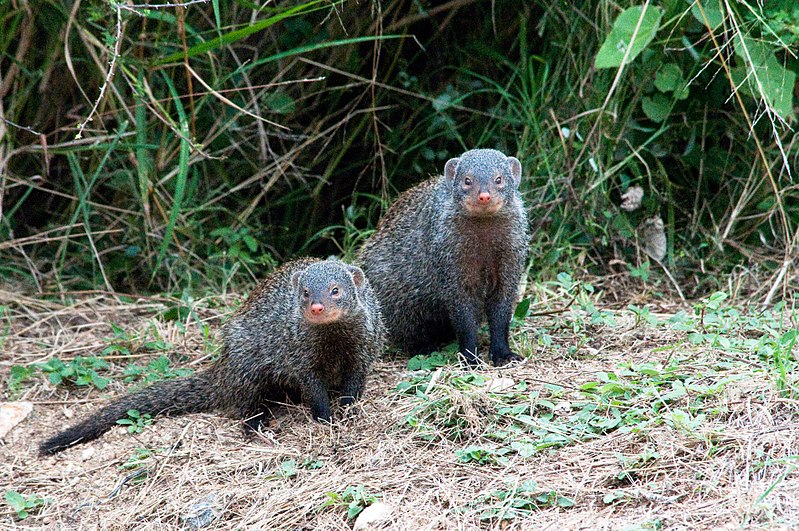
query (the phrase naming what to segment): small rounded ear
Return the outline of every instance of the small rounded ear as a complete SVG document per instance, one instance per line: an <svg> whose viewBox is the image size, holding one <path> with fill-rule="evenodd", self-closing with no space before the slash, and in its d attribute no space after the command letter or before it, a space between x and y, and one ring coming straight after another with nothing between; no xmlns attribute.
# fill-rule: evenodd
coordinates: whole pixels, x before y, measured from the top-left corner
<svg viewBox="0 0 799 531"><path fill-rule="evenodd" d="M520 161L514 157L507 157L509 164L510 169L514 182L515 186L518 187L520 183L521 179L521 175L522 169Z"/></svg>
<svg viewBox="0 0 799 531"><path fill-rule="evenodd" d="M356 288L361 288L364 284L366 279L363 271L359 267L355 266L348 266L351 275Z"/></svg>
<svg viewBox="0 0 799 531"><path fill-rule="evenodd" d="M450 180L454 180L455 175L457 166L459 162L459 158L451 158L446 162L444 170L444 175Z"/></svg>
<svg viewBox="0 0 799 531"><path fill-rule="evenodd" d="M297 288L299 284L299 280L302 273L301 271L297 271L292 275L291 280L292 285L295 289Z"/></svg>

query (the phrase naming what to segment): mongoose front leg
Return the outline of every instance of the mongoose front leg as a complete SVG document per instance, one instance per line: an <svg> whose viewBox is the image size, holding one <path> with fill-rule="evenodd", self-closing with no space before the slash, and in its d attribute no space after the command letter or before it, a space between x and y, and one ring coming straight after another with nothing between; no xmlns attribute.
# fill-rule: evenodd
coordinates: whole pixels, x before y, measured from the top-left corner
<svg viewBox="0 0 799 531"><path fill-rule="evenodd" d="M492 361L495 366L501 366L513 361L519 361L524 359L511 351L508 342L510 320L512 315L513 297L501 294L499 294L486 300L486 311L489 324L490 336L490 342L489 353Z"/></svg>
<svg viewBox="0 0 799 531"><path fill-rule="evenodd" d="M471 367L476 367L479 363L479 359L477 355L477 334L479 324L475 309L477 305L469 301L452 301L453 305L450 310L450 320L459 342L459 348L462 359Z"/></svg>
<svg viewBox="0 0 799 531"><path fill-rule="evenodd" d="M345 407L350 405L360 398L364 386L365 378L365 374L357 371L350 371L345 378L341 389L340 406Z"/></svg>
<svg viewBox="0 0 799 531"><path fill-rule="evenodd" d="M330 400L328 391L319 377L314 374L308 374L305 379L301 384L302 401L310 405L312 417L316 420L330 422L331 416Z"/></svg>

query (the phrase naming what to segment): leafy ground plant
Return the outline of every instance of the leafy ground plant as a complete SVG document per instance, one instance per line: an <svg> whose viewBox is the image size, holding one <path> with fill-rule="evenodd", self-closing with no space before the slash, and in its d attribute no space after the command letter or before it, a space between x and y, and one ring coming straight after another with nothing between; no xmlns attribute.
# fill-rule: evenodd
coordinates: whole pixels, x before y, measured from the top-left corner
<svg viewBox="0 0 799 531"><path fill-rule="evenodd" d="M152 424L152 416L149 414L142 414L137 410L131 409L127 411L128 418L120 419L116 421L117 424L127 426L127 433L132 434L141 433L145 427Z"/></svg>
<svg viewBox="0 0 799 531"><path fill-rule="evenodd" d="M53 358L45 362L37 364L37 368L47 375L51 383L55 385L70 384L78 386L92 386L100 390L104 389L111 380L102 376L97 372L109 369L108 362L95 356L77 356L72 360L65 362L57 358Z"/></svg>
<svg viewBox="0 0 799 531"><path fill-rule="evenodd" d="M326 493L327 499L320 508L331 507L347 507L346 513L348 520L353 520L369 505L379 500L380 496L375 495L368 493L363 485L349 486L340 492L330 492Z"/></svg>
<svg viewBox="0 0 799 531"><path fill-rule="evenodd" d="M5 499L8 504L19 520L25 520L33 512L51 502L50 498L42 498L34 494L24 495L14 490L7 490L5 493Z"/></svg>
<svg viewBox="0 0 799 531"><path fill-rule="evenodd" d="M566 497L560 496L554 491L541 491L534 480L527 480L517 484L509 483L504 488L495 490L488 494L481 495L473 504L474 509L479 510L479 517L480 521L495 522L527 517L533 512L548 508L555 507L566 509L575 506L575 500Z"/></svg>

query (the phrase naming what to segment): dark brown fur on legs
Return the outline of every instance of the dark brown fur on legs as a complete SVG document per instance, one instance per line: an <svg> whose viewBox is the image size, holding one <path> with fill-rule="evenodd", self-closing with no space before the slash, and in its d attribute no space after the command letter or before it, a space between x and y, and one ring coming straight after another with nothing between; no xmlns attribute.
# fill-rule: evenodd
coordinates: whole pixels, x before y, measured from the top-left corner
<svg viewBox="0 0 799 531"><path fill-rule="evenodd" d="M52 454L79 443L95 439L107 431L131 409L150 415L174 415L205 411L219 411L255 427L266 410L267 402L276 396L297 395L309 406L314 419L329 421L331 416L329 390L341 392L340 404L345 407L361 396L367 374L383 347L385 334L377 300L362 270L335 260L304 259L288 263L269 275L252 293L223 329L223 348L220 358L208 369L194 376L156 383L136 393L118 398L77 424L41 443L40 453Z"/></svg>
<svg viewBox="0 0 799 531"><path fill-rule="evenodd" d="M477 364L477 331L481 322L487 318L490 330L489 356L496 366L520 358L510 350L508 343L509 326L520 278L523 273L528 243L527 217L518 188L521 178L521 164L517 159L491 149L476 149L446 162L444 176L432 178L407 191L393 204L358 254L357 260L371 282L380 301L390 341L411 353L428 352L448 338L457 337L462 355L471 366Z"/></svg>

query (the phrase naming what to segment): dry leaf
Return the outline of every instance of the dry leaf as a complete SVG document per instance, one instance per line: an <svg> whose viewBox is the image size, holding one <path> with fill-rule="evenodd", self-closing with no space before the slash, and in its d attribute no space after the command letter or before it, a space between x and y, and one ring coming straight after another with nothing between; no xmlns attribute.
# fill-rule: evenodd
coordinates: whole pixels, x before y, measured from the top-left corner
<svg viewBox="0 0 799 531"><path fill-rule="evenodd" d="M631 186L621 197L622 201L621 208L626 211L630 212L638 209L641 205L644 194L643 188L639 186Z"/></svg>
<svg viewBox="0 0 799 531"><path fill-rule="evenodd" d="M664 229L664 224L662 220L658 215L644 220L639 227L639 236L643 244L643 248L646 253L659 262L666 256L667 248L667 241Z"/></svg>

